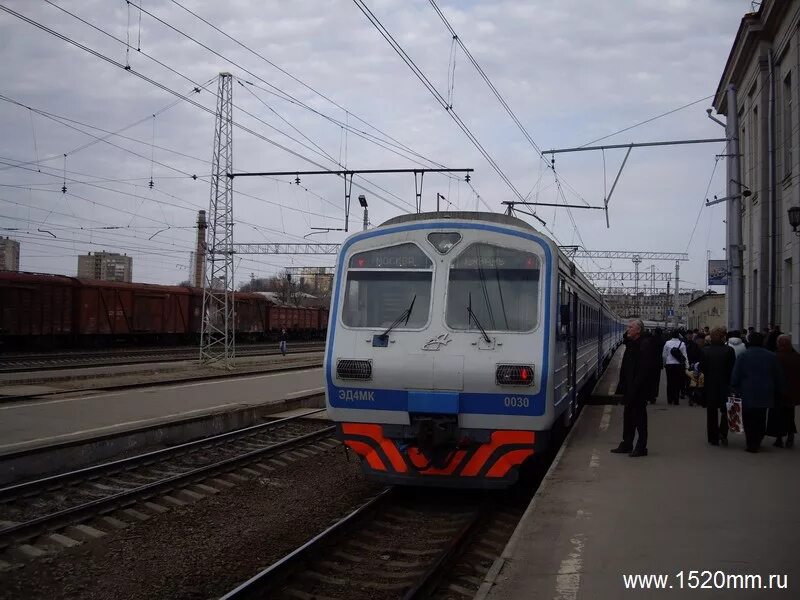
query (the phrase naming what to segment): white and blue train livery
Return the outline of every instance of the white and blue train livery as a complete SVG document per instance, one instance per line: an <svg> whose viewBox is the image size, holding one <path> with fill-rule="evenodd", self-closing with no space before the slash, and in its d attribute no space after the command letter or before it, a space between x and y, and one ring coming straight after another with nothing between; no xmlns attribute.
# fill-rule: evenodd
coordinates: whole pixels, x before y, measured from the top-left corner
<svg viewBox="0 0 800 600"><path fill-rule="evenodd" d="M352 235L343 243L337 261L324 366L328 414L337 424L341 439L360 456L367 477L388 482L499 488L515 482L519 465L547 445L552 428L559 422L570 425L577 412L579 391L599 374L622 336L622 324L602 303L602 297L549 238L518 218L490 213L457 212L415 214L394 218L374 229Z"/></svg>

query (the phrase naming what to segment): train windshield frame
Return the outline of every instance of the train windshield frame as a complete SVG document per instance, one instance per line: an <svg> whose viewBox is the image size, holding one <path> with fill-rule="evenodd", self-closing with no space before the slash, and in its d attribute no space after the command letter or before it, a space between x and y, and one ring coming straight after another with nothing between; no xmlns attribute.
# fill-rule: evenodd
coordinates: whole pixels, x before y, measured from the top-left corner
<svg viewBox="0 0 800 600"><path fill-rule="evenodd" d="M400 244L354 253L349 260L341 316L343 325L352 328L377 329L389 327L414 301L413 308L407 322L402 322L395 327L394 331L423 329L429 322L433 281L433 262L416 243L406 242Z"/></svg>
<svg viewBox="0 0 800 600"><path fill-rule="evenodd" d="M535 253L478 241L467 247L455 258L449 267L445 319L447 326L457 331L480 331L481 327L488 331L529 333L538 327L541 290L541 258Z"/></svg>

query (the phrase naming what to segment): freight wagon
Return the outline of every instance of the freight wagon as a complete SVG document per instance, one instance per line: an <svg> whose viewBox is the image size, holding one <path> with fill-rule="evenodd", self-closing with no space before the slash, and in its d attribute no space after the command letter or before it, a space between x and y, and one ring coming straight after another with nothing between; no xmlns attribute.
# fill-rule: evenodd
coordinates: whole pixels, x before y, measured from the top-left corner
<svg viewBox="0 0 800 600"><path fill-rule="evenodd" d="M200 288L100 281L52 275L10 272L0 272L0 351L14 349L36 350L75 347L97 347L117 345L169 345L198 344L201 326L203 293ZM235 293L237 339L244 341L277 341L282 328L286 329L291 339L304 340L325 339L329 311L324 308L292 307L277 306L258 293Z"/></svg>

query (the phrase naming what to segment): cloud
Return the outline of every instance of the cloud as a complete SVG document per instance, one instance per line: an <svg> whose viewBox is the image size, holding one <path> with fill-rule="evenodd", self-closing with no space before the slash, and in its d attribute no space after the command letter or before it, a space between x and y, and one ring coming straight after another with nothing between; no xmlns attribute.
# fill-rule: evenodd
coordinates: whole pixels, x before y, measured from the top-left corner
<svg viewBox="0 0 800 600"><path fill-rule="evenodd" d="M209 184L180 174L209 175L214 116L182 101L154 119L147 117L176 100L173 95L8 15L0 14L3 94L29 105L114 132L143 118L143 122L123 133L143 143L111 137L108 141L143 155L142 159L102 141L67 156L68 195L59 191L64 182L64 154L93 138L7 102L0 103L0 160L10 163L55 155L37 171L0 167L0 222L22 241L23 269L75 274L78 253L114 248L133 254L137 279L167 284L185 279L197 210L208 206ZM352 168L409 167L416 164L369 143L305 109L260 89L270 84L335 119L378 136L359 116L424 156L446 165L474 167L473 185L496 210L513 195L353 3L344 0L192 2L186 5L254 50L345 107L340 109L166 0L147 2L142 7L226 57L222 59L149 16L122 2L86 1L57 4L135 46L177 71L172 72L49 5L16 1L10 7L181 93L210 80L209 90L190 96L213 112L216 75L223 70L253 84L235 85L235 120L331 169L338 161ZM714 92L747 0L544 2L487 1L438 3L460 36L542 149L577 145ZM685 250L719 149L706 145L634 151L611 201L611 230L599 211L571 211L584 243L594 249ZM303 177L302 188L283 180L235 180L235 208L237 241L299 241L315 227L342 226L343 182L333 177ZM551 203L556 197L553 179L459 49L455 53L454 107L521 192ZM380 0L368 4L442 94L447 96L452 39L427 1ZM620 150L600 153L560 154L556 162L560 175L590 204L600 203L623 157ZM722 136L720 128L706 118L702 104L606 141L618 142ZM304 169L312 165L238 129L234 137L234 167L247 170ZM414 184L411 176L369 177L370 217L376 224L414 205ZM723 210L704 210L690 249L693 261L681 269L688 281L702 282L707 248L719 257L724 240ZM476 198L467 185L439 176L425 177L424 206L431 208L438 191L465 207L475 208ZM330 257L247 257L237 266L241 276L270 274L286 263L331 263ZM567 212L544 207L541 213L560 240L567 244L580 239ZM722 191L723 165L718 165L710 193ZM309 239L339 241L344 235L332 233ZM36 230L50 226L57 239ZM583 201L566 190L570 204ZM151 142L178 153L151 148Z"/></svg>

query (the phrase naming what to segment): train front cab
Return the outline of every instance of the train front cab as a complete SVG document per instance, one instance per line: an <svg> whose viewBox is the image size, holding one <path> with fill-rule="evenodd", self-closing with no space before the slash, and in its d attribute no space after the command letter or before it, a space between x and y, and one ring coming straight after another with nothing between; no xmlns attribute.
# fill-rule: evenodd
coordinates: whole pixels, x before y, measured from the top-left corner
<svg viewBox="0 0 800 600"><path fill-rule="evenodd" d="M530 230L475 223L424 222L356 234L343 245L338 264L325 360L327 406L345 444L360 456L368 478L385 482L465 487L506 487L517 480L519 465L546 446L558 407L552 407L548 365L552 342L554 290L550 278L553 251L547 240ZM458 241L437 247L438 235ZM404 312L414 303L410 316Z"/></svg>

